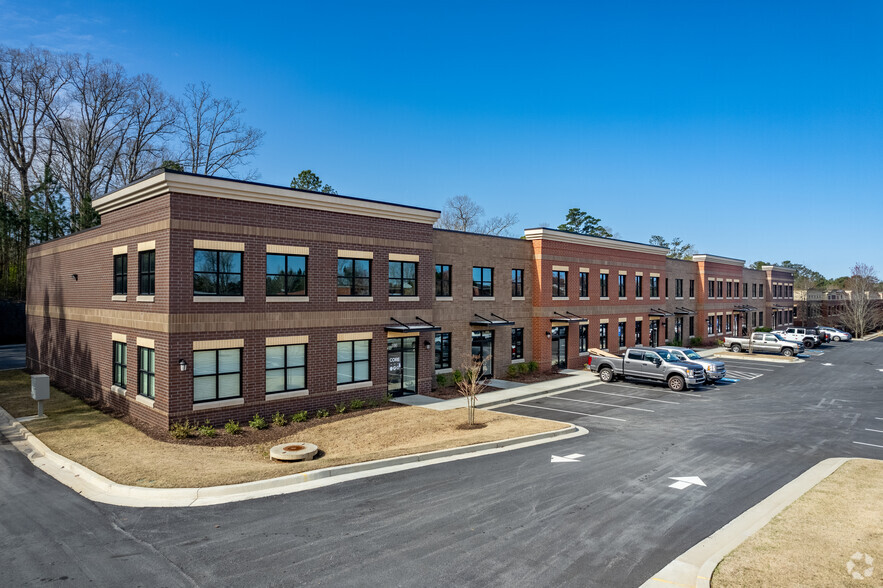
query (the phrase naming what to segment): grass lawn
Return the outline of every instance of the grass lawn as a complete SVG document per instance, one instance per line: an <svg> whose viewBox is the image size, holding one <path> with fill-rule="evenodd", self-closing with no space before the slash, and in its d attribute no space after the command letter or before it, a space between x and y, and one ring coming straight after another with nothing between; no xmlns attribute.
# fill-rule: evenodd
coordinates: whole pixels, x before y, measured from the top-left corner
<svg viewBox="0 0 883 588"><path fill-rule="evenodd" d="M24 425L51 449L118 483L146 487L203 487L238 483L270 478L327 467L386 458L503 439L564 428L562 423L476 410L476 421L487 426L479 429L458 429L466 420L465 409L438 411L416 407L398 407L393 409L368 411L327 419L316 419L300 425L289 425L293 433L268 442L226 447L190 445L155 439L127 424L95 409L53 387L50 400L45 403L47 419L28 422ZM0 405L15 418L36 413L36 403L30 399L30 377L22 370L0 372ZM270 446L291 441L304 441L316 444L324 454L319 459L302 463L280 463L269 459Z"/></svg>
<svg viewBox="0 0 883 588"><path fill-rule="evenodd" d="M782 512L730 554L719 564L712 577L712 588L755 586L883 586L883 461L852 459ZM873 566L872 576L860 580L853 578L851 573L862 573ZM873 565L868 564L864 554L871 556Z"/></svg>

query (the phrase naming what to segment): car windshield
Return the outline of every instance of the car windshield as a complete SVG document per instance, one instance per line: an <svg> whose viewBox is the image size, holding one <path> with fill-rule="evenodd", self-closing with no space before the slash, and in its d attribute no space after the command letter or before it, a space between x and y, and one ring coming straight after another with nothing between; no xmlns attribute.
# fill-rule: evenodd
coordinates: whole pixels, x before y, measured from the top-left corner
<svg viewBox="0 0 883 588"><path fill-rule="evenodd" d="M672 362L677 361L681 360L674 354L668 350L662 349L658 349L653 350L660 355L663 360Z"/></svg>
<svg viewBox="0 0 883 588"><path fill-rule="evenodd" d="M687 351L683 351L684 355L689 359L694 360L698 360L703 358L699 355L699 354L692 350L685 350Z"/></svg>
<svg viewBox="0 0 883 588"><path fill-rule="evenodd" d="M781 335L776 333L772 333L776 338L782 341L786 341L786 339Z"/></svg>

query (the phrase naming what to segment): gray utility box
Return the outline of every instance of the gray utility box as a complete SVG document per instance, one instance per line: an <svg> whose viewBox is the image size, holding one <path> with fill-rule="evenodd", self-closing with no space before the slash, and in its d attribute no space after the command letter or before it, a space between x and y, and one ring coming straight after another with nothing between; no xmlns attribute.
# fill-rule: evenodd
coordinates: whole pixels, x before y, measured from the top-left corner
<svg viewBox="0 0 883 588"><path fill-rule="evenodd" d="M50 399L50 379L48 375L39 374L31 376L31 395L33 400L41 401Z"/></svg>

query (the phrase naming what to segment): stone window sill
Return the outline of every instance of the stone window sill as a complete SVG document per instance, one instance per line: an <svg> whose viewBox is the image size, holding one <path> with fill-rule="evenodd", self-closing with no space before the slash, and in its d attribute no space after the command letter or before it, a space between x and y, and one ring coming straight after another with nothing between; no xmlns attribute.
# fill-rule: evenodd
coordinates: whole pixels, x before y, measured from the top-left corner
<svg viewBox="0 0 883 588"><path fill-rule="evenodd" d="M421 298L418 296L397 296L389 295L389 302L418 302Z"/></svg>
<svg viewBox="0 0 883 588"><path fill-rule="evenodd" d="M569 297L565 296L553 296L552 299L554 301L565 301L569 300Z"/></svg>
<svg viewBox="0 0 883 588"><path fill-rule="evenodd" d="M344 391L353 390L373 387L373 381L367 381L365 382L358 382L347 384L338 385L336 389L337 392Z"/></svg>
<svg viewBox="0 0 883 588"><path fill-rule="evenodd" d="M140 295L136 297L136 301L138 302L142 302L153 303L155 300L155 295Z"/></svg>
<svg viewBox="0 0 883 588"><path fill-rule="evenodd" d="M492 296L488 297L479 297L473 296L473 301L495 301L495 297Z"/></svg>
<svg viewBox="0 0 883 588"><path fill-rule="evenodd" d="M150 408L154 408L155 400L151 399L139 394L135 394L135 401L146 406Z"/></svg>
<svg viewBox="0 0 883 588"><path fill-rule="evenodd" d="M604 301L608 301L609 299L609 297L603 296L599 298L601 299L600 300Z"/></svg>
<svg viewBox="0 0 883 588"><path fill-rule="evenodd" d="M511 360L511 364L520 364L525 362L525 359L523 358L519 358L521 359L515 359Z"/></svg>
<svg viewBox="0 0 883 588"><path fill-rule="evenodd" d="M368 303L373 302L373 296L337 296L337 302L366 302Z"/></svg>
<svg viewBox="0 0 883 588"><path fill-rule="evenodd" d="M449 296L438 296L434 299L437 301L453 301L453 297Z"/></svg>
<svg viewBox="0 0 883 588"><path fill-rule="evenodd" d="M110 388L111 392L121 396L125 396L126 394L126 389L116 385L112 385Z"/></svg>
<svg viewBox="0 0 883 588"><path fill-rule="evenodd" d="M245 296L194 296L193 301L199 303L212 303L245 302Z"/></svg>
<svg viewBox="0 0 883 588"><path fill-rule="evenodd" d="M266 302L309 302L309 296L266 296Z"/></svg>
<svg viewBox="0 0 883 588"><path fill-rule="evenodd" d="M284 399L305 396L309 395L308 389L304 389L302 390L290 391L286 392L274 393L269 393L265 395L265 401L271 401Z"/></svg>
<svg viewBox="0 0 883 588"><path fill-rule="evenodd" d="M517 296L519 297L512 297L512 300L515 301L524 301L526 297L522 296Z"/></svg>
<svg viewBox="0 0 883 588"><path fill-rule="evenodd" d="M192 410L195 411L206 410L216 408L243 405L245 400L241 397L235 398L213 401L197 403L193 403Z"/></svg>
<svg viewBox="0 0 883 588"><path fill-rule="evenodd" d="M112 301L115 302L126 302L127 300L127 295L112 295Z"/></svg>

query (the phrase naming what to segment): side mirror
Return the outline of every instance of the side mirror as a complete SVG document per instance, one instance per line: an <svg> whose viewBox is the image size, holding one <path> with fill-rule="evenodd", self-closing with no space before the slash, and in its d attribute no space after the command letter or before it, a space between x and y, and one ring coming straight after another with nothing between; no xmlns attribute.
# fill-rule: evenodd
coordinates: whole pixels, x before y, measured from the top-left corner
<svg viewBox="0 0 883 588"><path fill-rule="evenodd" d="M654 359L654 363L657 367L661 365L662 363L662 362L661 358L658 358L658 357Z"/></svg>

